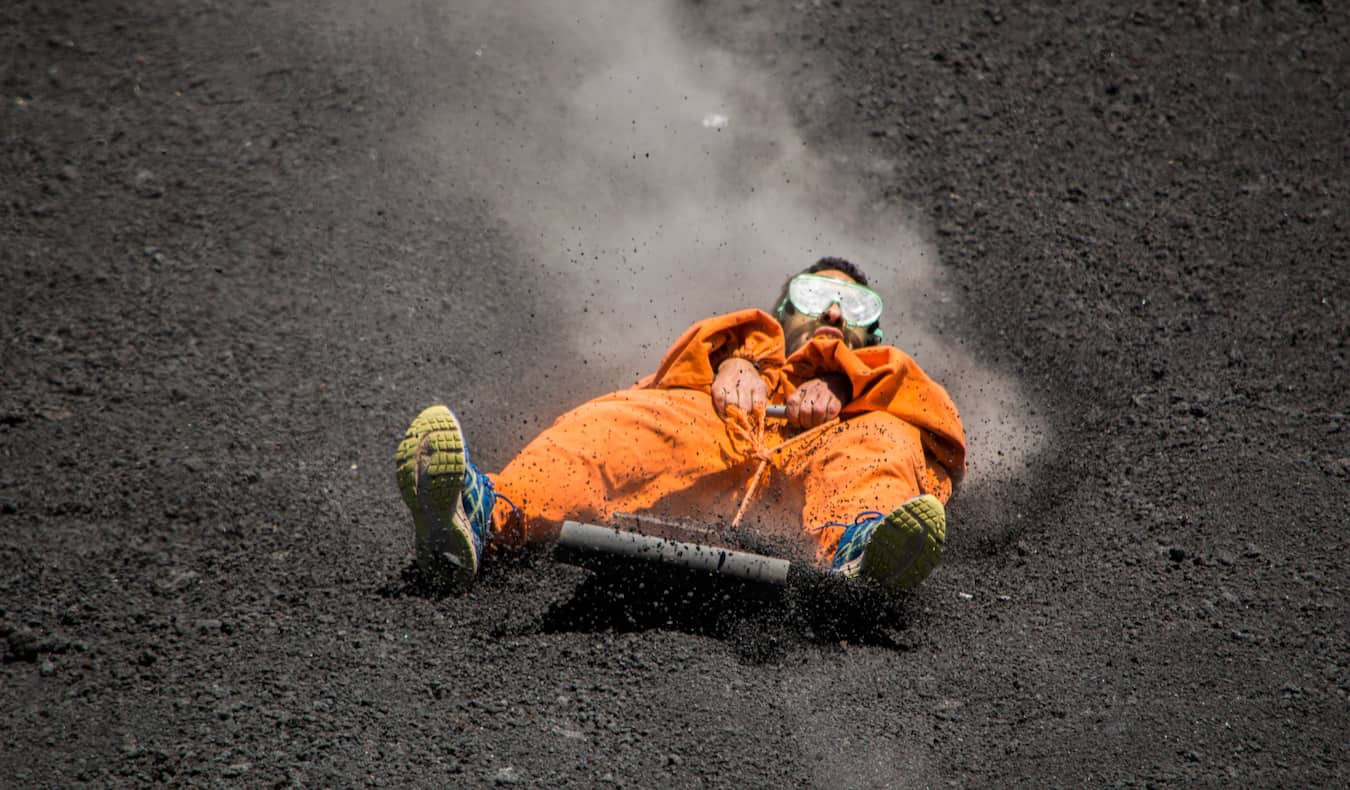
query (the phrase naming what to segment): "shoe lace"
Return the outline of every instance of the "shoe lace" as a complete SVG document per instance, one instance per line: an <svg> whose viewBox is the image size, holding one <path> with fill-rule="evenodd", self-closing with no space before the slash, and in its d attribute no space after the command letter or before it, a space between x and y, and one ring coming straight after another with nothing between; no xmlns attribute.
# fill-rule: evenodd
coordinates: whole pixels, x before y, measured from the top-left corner
<svg viewBox="0 0 1350 790"><path fill-rule="evenodd" d="M861 511L852 523L833 521L827 522L815 527L808 528L807 532L818 532L831 527L841 527L847 530L858 527L865 523L883 517L887 514L874 510Z"/></svg>
<svg viewBox="0 0 1350 790"><path fill-rule="evenodd" d="M490 489L494 498L494 509L497 501L505 502L511 508L511 518L494 537L499 539L492 542L501 542L513 547L523 545L524 541L524 517L518 506L506 495L496 491L494 487Z"/></svg>

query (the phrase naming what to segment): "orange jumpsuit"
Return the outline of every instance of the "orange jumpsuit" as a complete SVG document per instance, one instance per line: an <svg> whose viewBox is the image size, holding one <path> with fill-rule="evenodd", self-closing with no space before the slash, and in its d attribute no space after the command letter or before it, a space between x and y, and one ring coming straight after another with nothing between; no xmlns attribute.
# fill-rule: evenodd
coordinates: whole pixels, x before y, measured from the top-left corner
<svg viewBox="0 0 1350 790"><path fill-rule="evenodd" d="M501 500L494 509L494 526L504 544L550 539L564 519L604 524L617 512L691 518L709 525L726 524L739 512L761 461L769 464L745 507L745 524L754 529L792 533L820 564L828 564L844 527L863 511L887 512L922 492L948 502L965 471L965 441L957 410L944 389L929 378L908 355L888 345L850 349L837 338L814 338L787 358L780 324L766 312L750 309L704 320L691 327L667 351L656 372L633 388L603 396L563 414L493 478L496 489L519 506L519 517ZM852 385L853 399L843 406L840 421L792 443L796 430L773 418L760 423L734 409L726 421L716 414L709 391L718 365L732 355L755 362L769 389L771 403L782 403L803 383L830 371L845 374Z"/></svg>

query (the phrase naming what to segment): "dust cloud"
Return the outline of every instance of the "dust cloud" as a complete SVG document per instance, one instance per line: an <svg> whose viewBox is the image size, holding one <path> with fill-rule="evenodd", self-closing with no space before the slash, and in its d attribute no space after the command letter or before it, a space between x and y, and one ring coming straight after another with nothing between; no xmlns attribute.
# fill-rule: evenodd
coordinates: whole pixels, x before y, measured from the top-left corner
<svg viewBox="0 0 1350 790"><path fill-rule="evenodd" d="M966 421L971 447L971 480L1013 477L1040 444L1043 428L1014 382L975 361L960 345L960 326L933 327L922 320L927 305L950 302L934 247L893 201L881 204L862 185L857 165L841 167L837 156L809 149L792 121L785 91L754 65L696 39L683 23L690 8L672 3L589 0L583 3L453 2L426 16L437 3L418 3L421 19L410 15L398 24L416 24L415 46L448 49L454 68L410 144L444 190L471 193L486 202L495 221L507 227L535 280L563 308L578 358L614 375L609 388L626 386L653 369L670 341L699 318L750 306L770 309L784 278L824 255L840 255L860 264L888 304L883 326L889 341L905 349L951 391ZM883 171L894 164L872 161L863 166Z"/></svg>

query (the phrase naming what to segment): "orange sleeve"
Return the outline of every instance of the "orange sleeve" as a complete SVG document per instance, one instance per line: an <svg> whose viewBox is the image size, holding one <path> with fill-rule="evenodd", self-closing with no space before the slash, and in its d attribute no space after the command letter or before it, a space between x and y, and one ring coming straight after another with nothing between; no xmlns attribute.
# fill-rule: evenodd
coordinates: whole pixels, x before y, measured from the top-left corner
<svg viewBox="0 0 1350 790"><path fill-rule="evenodd" d="M873 411L886 411L919 429L926 452L946 470L953 485L959 483L966 470L966 447L963 428L956 407L943 387L929 377L909 355L892 346L873 346L852 350L838 339L817 337L796 351L782 369L792 382L803 382L827 372L839 372L847 376L852 387L853 398L842 410L842 417Z"/></svg>
<svg viewBox="0 0 1350 790"><path fill-rule="evenodd" d="M639 388L684 388L708 391L715 376L717 365L731 356L742 357L756 364L769 381L772 389L779 369L784 361L783 351L784 345L781 327L771 315L756 309L748 309L703 320L690 327L666 352L656 372L639 383Z"/></svg>

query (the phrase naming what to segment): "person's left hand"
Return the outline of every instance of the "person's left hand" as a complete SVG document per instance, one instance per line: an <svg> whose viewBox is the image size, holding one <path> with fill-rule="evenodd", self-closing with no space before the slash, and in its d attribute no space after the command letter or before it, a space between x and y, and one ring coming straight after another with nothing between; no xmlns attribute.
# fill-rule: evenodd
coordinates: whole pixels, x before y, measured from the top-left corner
<svg viewBox="0 0 1350 790"><path fill-rule="evenodd" d="M846 377L839 374L825 374L824 376L810 380L802 384L786 401L786 417L790 425L803 429L815 427L839 416L845 401L851 394L851 387Z"/></svg>

